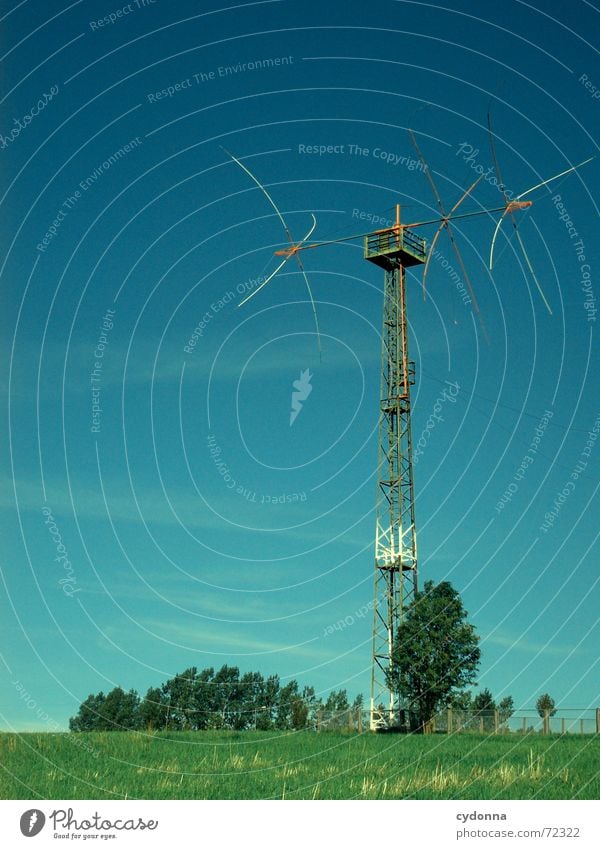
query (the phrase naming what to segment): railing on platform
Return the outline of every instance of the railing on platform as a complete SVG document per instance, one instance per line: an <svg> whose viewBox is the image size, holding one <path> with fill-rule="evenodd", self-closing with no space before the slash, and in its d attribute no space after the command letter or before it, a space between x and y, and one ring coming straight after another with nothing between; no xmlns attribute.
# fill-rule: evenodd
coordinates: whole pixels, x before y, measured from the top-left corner
<svg viewBox="0 0 600 849"><path fill-rule="evenodd" d="M426 244L424 240L417 236L409 229L391 229L372 233L365 237L365 258L369 259L380 256L393 255L402 252L414 257L417 262L422 263L426 260Z"/></svg>

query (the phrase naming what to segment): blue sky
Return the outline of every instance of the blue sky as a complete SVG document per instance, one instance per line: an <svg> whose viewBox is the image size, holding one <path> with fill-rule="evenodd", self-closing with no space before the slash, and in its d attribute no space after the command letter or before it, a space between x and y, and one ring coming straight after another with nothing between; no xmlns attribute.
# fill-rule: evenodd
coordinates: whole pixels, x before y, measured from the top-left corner
<svg viewBox="0 0 600 849"><path fill-rule="evenodd" d="M283 227L263 194L221 148L232 150L268 188L298 241L317 218L313 240L329 240L383 226L399 201L405 222L437 217L437 205L406 131L413 127L447 209L482 172L487 175L461 209L467 213L501 206L486 128L490 103L503 182L513 196L597 153L600 83L596 10L588 3L377 2L368 5L281 0L235 5L141 2L2 3L1 150L2 166L2 491L0 711L2 729L64 727L86 694L119 685L144 691L187 667L232 664L317 686L369 693L373 572L382 272L363 260L360 240L304 252L322 335L321 359L304 279L292 262L246 305L236 306L276 264L273 253L287 244ZM599 159L536 193L519 229L553 315L548 314L509 226L502 228L492 275L487 259L497 215L457 221L454 230L487 330L482 333L447 235L438 240L422 300L420 270L408 272L411 344L418 375L413 397L413 440L423 446L415 465L420 581L449 579L459 589L483 642L480 684L526 708L545 690L566 708L599 705L597 487L600 460L596 317ZM311 390L290 426L293 385L308 368ZM436 227L419 231L430 242Z"/></svg>

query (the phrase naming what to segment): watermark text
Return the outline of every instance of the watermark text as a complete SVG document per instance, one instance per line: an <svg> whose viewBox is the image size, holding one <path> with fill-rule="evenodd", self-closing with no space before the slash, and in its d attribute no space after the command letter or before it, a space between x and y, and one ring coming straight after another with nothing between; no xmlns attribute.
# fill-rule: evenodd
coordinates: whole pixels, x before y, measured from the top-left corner
<svg viewBox="0 0 600 849"><path fill-rule="evenodd" d="M71 562L69 558L67 549L63 542L62 536L53 517L51 509L47 506L42 506L42 513L44 517L44 521L55 545L57 555L53 560L62 565L64 572L64 577L60 578L59 582L65 595L71 597L76 593L81 591L81 588L76 587L77 582Z"/></svg>
<svg viewBox="0 0 600 849"><path fill-rule="evenodd" d="M58 83L50 87L50 93L44 93L33 107L25 115L20 118L14 118L13 122L16 126L6 135L0 133L0 149L5 149L17 139L20 135L45 108L52 99L58 94L59 88Z"/></svg>
<svg viewBox="0 0 600 849"><path fill-rule="evenodd" d="M109 335L114 326L114 318L116 311L112 309L107 309L102 321L100 333L94 351L94 366L90 376L91 404L92 421L91 428L91 433L100 433L102 411L100 398L101 394L102 374L106 349L109 343Z"/></svg>
<svg viewBox="0 0 600 849"><path fill-rule="evenodd" d="M420 456L422 456L433 431L436 427L436 423L445 421L440 414L443 408L443 404L447 401L453 404L456 403L456 398L459 393L460 389L458 382L453 382L445 381L447 385L436 399L431 415L428 418L425 426L415 446L416 449L413 454L413 463L417 464Z"/></svg>
<svg viewBox="0 0 600 849"><path fill-rule="evenodd" d="M533 464L543 437L550 420L554 414L552 410L546 410L535 429L534 434L527 452L522 459L520 464L514 474L511 482L495 506L496 513L499 514L512 499L519 489L519 484L524 478L528 468Z"/></svg>

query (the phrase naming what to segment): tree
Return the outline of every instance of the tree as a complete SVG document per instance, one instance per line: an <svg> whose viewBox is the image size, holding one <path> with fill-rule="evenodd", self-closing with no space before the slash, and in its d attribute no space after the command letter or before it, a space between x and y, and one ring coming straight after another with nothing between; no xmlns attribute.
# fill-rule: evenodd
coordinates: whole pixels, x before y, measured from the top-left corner
<svg viewBox="0 0 600 849"><path fill-rule="evenodd" d="M216 673L212 682L215 688L214 697L215 706L214 727L223 728L234 728L240 721L239 709L243 689L240 684L239 668L225 664Z"/></svg>
<svg viewBox="0 0 600 849"><path fill-rule="evenodd" d="M452 695L447 706L456 711L465 712L469 712L473 710L473 701L471 691L461 691Z"/></svg>
<svg viewBox="0 0 600 849"><path fill-rule="evenodd" d="M310 686L304 686L301 697L307 709L306 726L316 727L320 710L322 710L322 703L320 698L317 698L314 687Z"/></svg>
<svg viewBox="0 0 600 849"><path fill-rule="evenodd" d="M186 730L194 727L195 717L195 704L194 693L197 676L197 667L192 667L164 683L162 687L163 698L167 705L165 727L169 729Z"/></svg>
<svg viewBox="0 0 600 849"><path fill-rule="evenodd" d="M456 731L468 729L472 728L473 716L473 700L472 693L467 690L457 692L453 693L447 705L452 711L451 727L452 731Z"/></svg>
<svg viewBox="0 0 600 849"><path fill-rule="evenodd" d="M352 709L357 711L360 710L364 710L364 697L362 693L359 693L355 698L352 704Z"/></svg>
<svg viewBox="0 0 600 849"><path fill-rule="evenodd" d="M161 688L154 688L150 687L147 692L139 707L140 727L150 730L161 730L166 727L167 719L168 702Z"/></svg>
<svg viewBox="0 0 600 849"><path fill-rule="evenodd" d="M115 687L106 696L101 712L103 719L97 730L134 730L140 728L140 720L139 713L140 699L138 693L133 689L126 693L121 687Z"/></svg>
<svg viewBox="0 0 600 849"><path fill-rule="evenodd" d="M193 685L192 697L193 713L189 714L193 721L193 728L196 730L206 729L212 727L215 701L215 688L213 684L214 672L214 668L210 667L202 670L196 674Z"/></svg>
<svg viewBox="0 0 600 849"><path fill-rule="evenodd" d="M545 734L549 733L550 727L550 717L556 715L555 701L548 693L544 693L536 700L536 708L539 714L543 719L543 730Z"/></svg>
<svg viewBox="0 0 600 849"><path fill-rule="evenodd" d="M237 726L238 729L257 728L258 716L265 684L263 676L259 673L250 672L244 674L240 681L240 707Z"/></svg>
<svg viewBox="0 0 600 849"><path fill-rule="evenodd" d="M474 627L467 622L467 615L458 592L447 581L436 585L427 581L422 592L417 592L397 633L392 652L392 661L387 676L388 686L396 692L416 717L418 729L426 731L437 709L448 703L465 687L474 683L481 655Z"/></svg>
<svg viewBox="0 0 600 849"><path fill-rule="evenodd" d="M301 730L307 727L309 711L309 707L299 694L293 697L291 707L291 725L294 730Z"/></svg>
<svg viewBox="0 0 600 849"><path fill-rule="evenodd" d="M294 705L296 705L296 719L301 720L298 702L301 702L298 684L297 680L291 680L288 684L282 687L279 691L276 709L275 728L282 730L286 730L293 727Z"/></svg>
<svg viewBox="0 0 600 849"><path fill-rule="evenodd" d="M78 732L91 731L98 730L99 725L102 720L102 711L106 697L101 690L97 695L90 694L81 704L77 715L69 719L69 727L71 731Z"/></svg>
<svg viewBox="0 0 600 849"><path fill-rule="evenodd" d="M475 713L475 717L483 726L483 730L490 731L494 729L495 725L495 718L496 704L491 692L489 689L485 688L473 698L472 708Z"/></svg>
<svg viewBox="0 0 600 849"><path fill-rule="evenodd" d="M337 691L332 689L325 703L324 710L324 718L326 723L329 728L338 727L345 727L348 722L348 713L350 706L347 696L347 692L344 688Z"/></svg>
<svg viewBox="0 0 600 849"><path fill-rule="evenodd" d="M474 697L472 705L473 710L480 711L494 711L496 708L496 704L491 692L487 687Z"/></svg>
<svg viewBox="0 0 600 849"><path fill-rule="evenodd" d="M498 704L497 708L499 716L499 722L501 726L505 726L514 712L514 702L512 697L510 695L503 698Z"/></svg>
<svg viewBox="0 0 600 849"><path fill-rule="evenodd" d="M275 674L268 677L264 682L259 699L256 726L257 730L270 730L273 726L279 696L280 684L279 676Z"/></svg>
<svg viewBox="0 0 600 849"><path fill-rule="evenodd" d="M347 711L350 705L348 699L346 689L340 689L339 691L333 690L330 693L326 701L325 706L326 712L332 715Z"/></svg>
<svg viewBox="0 0 600 849"><path fill-rule="evenodd" d="M101 691L96 695L90 694L80 707L78 714L69 720L69 727L71 731L91 731L134 730L140 727L140 716L139 712L140 702L139 696L135 690L126 692L120 687L115 687L106 695Z"/></svg>

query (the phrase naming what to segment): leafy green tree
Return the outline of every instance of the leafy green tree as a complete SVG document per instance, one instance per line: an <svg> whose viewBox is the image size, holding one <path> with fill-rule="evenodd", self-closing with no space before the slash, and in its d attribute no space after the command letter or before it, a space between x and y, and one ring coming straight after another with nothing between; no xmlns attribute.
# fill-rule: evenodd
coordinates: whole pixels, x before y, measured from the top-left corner
<svg viewBox="0 0 600 849"><path fill-rule="evenodd" d="M270 675L264 682L257 707L257 719L256 726L258 730L269 730L273 728L279 699L280 680L278 675Z"/></svg>
<svg viewBox="0 0 600 849"><path fill-rule="evenodd" d="M475 727L473 705L473 696L470 690L463 690L461 691L453 692L447 703L447 707L452 710L451 729L454 732L461 730L467 730Z"/></svg>
<svg viewBox="0 0 600 849"><path fill-rule="evenodd" d="M162 689L158 687L156 688L150 687L147 692L139 707L139 712L140 727L150 730L161 730L166 728L168 704Z"/></svg>
<svg viewBox="0 0 600 849"><path fill-rule="evenodd" d="M90 694L82 703L76 716L69 719L69 729L74 732L84 732L98 730L98 726L103 720L103 708L106 697L102 691L97 694Z"/></svg>
<svg viewBox="0 0 600 849"><path fill-rule="evenodd" d="M325 709L328 714L335 715L347 711L350 706L347 695L347 691L343 688L338 691L332 689L325 703Z"/></svg>
<svg viewBox="0 0 600 849"><path fill-rule="evenodd" d="M256 728L265 683L262 674L255 672L250 672L244 674L240 680L240 702L236 727L239 729Z"/></svg>
<svg viewBox="0 0 600 849"><path fill-rule="evenodd" d="M314 687L310 686L304 686L301 695L302 700L307 710L306 722L304 727L315 727L317 723L317 718L320 710L322 710L322 702L320 698L317 698Z"/></svg>
<svg viewBox="0 0 600 849"><path fill-rule="evenodd" d="M453 693L448 702L448 706L454 710L464 712L469 712L473 710L473 698L471 692L467 690Z"/></svg>
<svg viewBox="0 0 600 849"><path fill-rule="evenodd" d="M365 710L364 697L362 693L358 693L351 705L348 713L349 721L349 727L350 727L356 730L362 729L363 725L364 711Z"/></svg>
<svg viewBox="0 0 600 849"><path fill-rule="evenodd" d="M298 684L297 680L293 680L279 690L276 712L275 727L282 730L291 729L293 727L293 710L294 702L296 702L296 711L298 714L298 702L301 702Z"/></svg>
<svg viewBox="0 0 600 849"><path fill-rule="evenodd" d="M301 730L307 727L308 723L309 710L309 706L300 695L296 695L292 698L291 707L291 726L293 730Z"/></svg>
<svg viewBox="0 0 600 849"><path fill-rule="evenodd" d="M543 719L543 730L545 734L549 733L550 727L550 718L556 714L555 700L547 693L543 693L536 701L536 708L539 714Z"/></svg>
<svg viewBox="0 0 600 849"><path fill-rule="evenodd" d="M491 692L489 689L485 688L474 697L472 705L472 709L475 715L473 719L478 720L477 725L481 728L481 720L483 720L483 728L486 732L495 729L495 718L496 704Z"/></svg>
<svg viewBox="0 0 600 849"><path fill-rule="evenodd" d="M239 721L239 712L241 697L241 692L239 672L239 668L225 664L216 673L213 679L214 692L213 696L214 704L214 727L221 728L235 728Z"/></svg>
<svg viewBox="0 0 600 849"><path fill-rule="evenodd" d="M353 702L351 707L355 710L364 710L364 697L362 693L359 693L355 698Z"/></svg>
<svg viewBox="0 0 600 849"><path fill-rule="evenodd" d="M135 690L125 691L120 687L115 687L106 696L101 711L102 718L97 730L134 730L140 728L140 718L139 714L140 700L139 696Z"/></svg>
<svg viewBox="0 0 600 849"><path fill-rule="evenodd" d="M474 683L481 655L474 626L467 622L467 614L458 593L448 581L435 585L429 580L421 592L417 593L398 631L393 647L391 668L388 673L388 684L409 707L416 718L418 728L426 731L436 711L451 700L454 695Z"/></svg>
<svg viewBox="0 0 600 849"><path fill-rule="evenodd" d="M331 728L341 726L346 726L348 721L348 712L350 708L350 704L347 695L347 691L343 689L331 691L324 705L324 719L327 725Z"/></svg>
<svg viewBox="0 0 600 849"><path fill-rule="evenodd" d="M192 727L196 730L203 730L212 727L215 708L214 700L215 688L213 684L214 674L214 669L210 667L202 670L195 675L193 686L192 703L193 711L190 715L192 722Z"/></svg>
<svg viewBox="0 0 600 849"><path fill-rule="evenodd" d="M496 704L491 692L489 689L485 688L474 697L472 705L473 710L480 711L494 711L496 708Z"/></svg>
<svg viewBox="0 0 600 849"><path fill-rule="evenodd" d="M162 687L163 697L166 704L166 721L165 728L179 730L188 730L193 729L195 722L196 705L195 700L195 687L197 676L197 667L191 667L164 683Z"/></svg>
<svg viewBox="0 0 600 849"><path fill-rule="evenodd" d="M497 707L499 716L500 725L505 726L514 712L514 701L511 695L505 697L499 702Z"/></svg>
<svg viewBox="0 0 600 849"><path fill-rule="evenodd" d="M126 692L120 687L115 687L106 695L101 691L95 695L90 695L82 704L77 715L69 720L70 731L94 731L133 730L140 727L140 717L139 712L140 700L138 694L133 690Z"/></svg>
<svg viewBox="0 0 600 849"><path fill-rule="evenodd" d="M355 698L351 706L351 710L353 713L354 719L356 720L359 712L363 712L365 708L363 693L359 693Z"/></svg>

